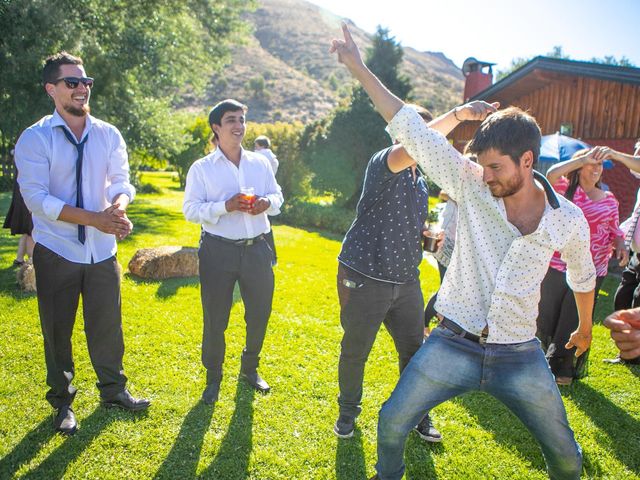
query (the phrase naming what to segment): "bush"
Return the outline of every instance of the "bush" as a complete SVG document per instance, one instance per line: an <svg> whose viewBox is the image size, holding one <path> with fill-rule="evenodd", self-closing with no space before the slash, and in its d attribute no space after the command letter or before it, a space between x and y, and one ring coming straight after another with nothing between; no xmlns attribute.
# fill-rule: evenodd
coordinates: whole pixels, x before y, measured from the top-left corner
<svg viewBox="0 0 640 480"><path fill-rule="evenodd" d="M274 218L283 223L298 227L316 228L338 234L344 235L355 218L355 210L335 205L323 205L300 199L294 199L284 203L280 216Z"/></svg>
<svg viewBox="0 0 640 480"><path fill-rule="evenodd" d="M140 183L136 188L136 193L141 194L157 194L162 193L162 189L151 183L145 183Z"/></svg>
<svg viewBox="0 0 640 480"><path fill-rule="evenodd" d="M260 135L265 135L270 138L273 152L278 157L279 165L276 177L285 198L285 204L296 198L305 198L311 195L311 173L301 156L300 141L304 126L300 123L289 124L280 122L272 124L261 124L250 122L247 126L244 143L246 149L253 150L255 138Z"/></svg>

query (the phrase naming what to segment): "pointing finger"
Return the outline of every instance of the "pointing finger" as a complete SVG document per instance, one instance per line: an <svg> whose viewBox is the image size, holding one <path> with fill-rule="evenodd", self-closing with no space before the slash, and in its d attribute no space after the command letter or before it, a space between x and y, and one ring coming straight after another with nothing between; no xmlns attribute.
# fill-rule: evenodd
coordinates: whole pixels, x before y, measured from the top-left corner
<svg viewBox="0 0 640 480"><path fill-rule="evenodd" d="M342 21L342 25L341 25L345 41L345 42L350 43L348 42L353 42L353 39L350 32L348 27L346 23Z"/></svg>

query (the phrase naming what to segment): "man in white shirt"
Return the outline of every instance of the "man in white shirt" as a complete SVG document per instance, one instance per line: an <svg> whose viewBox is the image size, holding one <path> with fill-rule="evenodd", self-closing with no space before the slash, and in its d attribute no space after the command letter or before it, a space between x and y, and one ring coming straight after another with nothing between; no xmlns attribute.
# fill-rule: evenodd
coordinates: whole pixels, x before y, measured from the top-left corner
<svg viewBox="0 0 640 480"><path fill-rule="evenodd" d="M267 215L277 215L284 200L266 157L241 148L245 132L245 105L230 99L219 103L210 111L209 122L218 146L216 150L193 164L187 175L183 210L186 220L203 225L199 254L199 267L204 321L202 351L202 361L207 371L207 385L202 396L204 403L211 404L218 400L225 350L225 334L233 301L233 289L238 282L245 307L246 345L242 355L240 376L258 391L265 393L271 388L256 372L271 310L274 287L274 278L272 269L273 253L264 236L271 230Z"/></svg>
<svg viewBox="0 0 640 480"><path fill-rule="evenodd" d="M254 142L254 151L259 153L266 157L270 164L272 168L274 175L278 172L279 162L276 156L271 149L271 140L266 136L262 135L257 137Z"/></svg>
<svg viewBox="0 0 640 480"><path fill-rule="evenodd" d="M90 115L89 102L93 79L86 76L81 58L62 52L46 59L43 74L44 88L55 104L55 111L24 131L17 142L15 154L20 188L26 204L33 215L34 262L38 301L44 344L49 389L46 398L57 411L54 423L56 430L72 435L78 427L71 405L77 390L71 383L74 376L71 337L80 295L83 299L84 326L91 361L98 378L98 386L103 404L108 407L116 406L130 411L145 410L150 404L149 400L133 398L125 387L127 379L123 372L122 362L124 351L121 316L120 274L116 256L116 238L121 239L131 233L132 225L126 215L126 208L136 193L130 183L126 147L123 138L115 127Z"/></svg>
<svg viewBox="0 0 640 480"><path fill-rule="evenodd" d="M347 28L343 25L344 40L333 40L331 48L365 89L380 113L389 123L388 129L423 170L457 202L459 210L456 242L450 265L439 293L436 309L445 317L406 367L392 395L383 406L379 415L377 479L401 479L404 472L403 451L408 433L426 411L455 396L474 390L485 391L502 401L525 425L540 443L551 478L579 478L581 471L581 452L568 423L562 399L535 334L540 285L554 250L560 251L568 266L568 282L575 293L580 319L579 328L571 335L568 345L577 347L576 355L582 354L590 345L595 272L589 249L589 230L587 222L579 209L554 193L546 181L544 185L534 182L533 166L539 154L540 130L532 116L514 108L492 114L482 123L468 147L469 152L477 156L477 164L464 157L452 147L442 135L426 126L419 116L385 88L364 64Z"/></svg>
<svg viewBox="0 0 640 480"><path fill-rule="evenodd" d="M266 157L273 170L274 175L276 175L279 167L279 162L276 156L271 149L271 142L268 136L260 135L254 141L254 151L261 154ZM277 265L277 252L272 229L265 236L266 239L273 252L274 258L273 265Z"/></svg>

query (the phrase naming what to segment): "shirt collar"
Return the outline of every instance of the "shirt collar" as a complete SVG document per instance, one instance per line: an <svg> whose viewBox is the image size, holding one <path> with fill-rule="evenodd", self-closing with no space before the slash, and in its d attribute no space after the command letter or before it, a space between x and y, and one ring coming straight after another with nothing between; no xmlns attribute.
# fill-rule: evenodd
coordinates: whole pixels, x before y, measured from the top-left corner
<svg viewBox="0 0 640 480"><path fill-rule="evenodd" d="M225 155L219 147L215 147L217 148L210 154L211 156L212 161L215 163L223 159L230 162L230 161ZM246 152L242 146L241 147L241 160L247 159Z"/></svg>
<svg viewBox="0 0 640 480"><path fill-rule="evenodd" d="M71 130L65 121L62 117L55 109L51 119L51 124L50 124L52 128L60 126L65 126L63 127L67 128L70 132ZM78 140L81 141L88 133L92 127L92 119L91 115L87 115L86 118L85 127L82 136L82 138Z"/></svg>
<svg viewBox="0 0 640 480"><path fill-rule="evenodd" d="M553 209L557 209L560 207L560 203L558 199L555 191L545 176L535 170L533 172L535 180L542 185L546 195L548 203Z"/></svg>

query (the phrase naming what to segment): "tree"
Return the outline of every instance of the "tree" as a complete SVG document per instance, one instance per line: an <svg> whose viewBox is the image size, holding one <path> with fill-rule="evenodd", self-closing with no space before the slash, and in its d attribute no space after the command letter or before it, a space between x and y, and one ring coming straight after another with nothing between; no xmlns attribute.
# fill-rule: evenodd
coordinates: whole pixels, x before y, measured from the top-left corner
<svg viewBox="0 0 640 480"><path fill-rule="evenodd" d="M189 169L194 162L208 153L213 149L213 145L211 141L212 133L207 118L203 116L199 116L194 119L185 127L183 127L183 140L182 144L176 152L169 157L169 161L175 168L179 178L180 188L184 188L186 184L186 177Z"/></svg>
<svg viewBox="0 0 640 480"><path fill-rule="evenodd" d="M319 189L333 192L345 206L354 206L358 200L362 186L363 174L369 159L372 154L390 144L390 140L385 130L385 122L375 110L365 91L359 86L354 88L348 102L338 107L329 119L317 122L307 127L302 140L302 150L315 174L314 186ZM378 26L371 48L367 51L366 64L395 95L406 100L410 93L411 87L409 79L398 72L403 56L402 47L389 34L388 30Z"/></svg>
<svg viewBox="0 0 640 480"><path fill-rule="evenodd" d="M46 56L63 49L83 57L88 74L96 78L91 105L96 115L114 124L120 129L128 144L130 152L141 158L148 156L160 158L175 149L176 138L167 138L166 133L175 130L170 124L174 104L185 94L200 94L215 71L220 70L228 58L229 46L242 40L249 29L239 16L255 4L239 0L123 0L106 2L99 0L2 0L0 7L0 110L0 155L6 162L8 152L23 129L45 114L51 113L52 105L44 94L40 80L42 61Z"/></svg>
<svg viewBox="0 0 640 480"><path fill-rule="evenodd" d="M503 70L497 71L496 80L498 81L504 78L523 66L534 58L517 57L512 60L510 66ZM627 57L623 56L618 60L613 56L606 56L603 58L592 57L590 61L594 63L598 63L610 65L629 67L634 67L634 65ZM556 45L544 56L558 59L573 60L569 55L564 53L562 46Z"/></svg>

